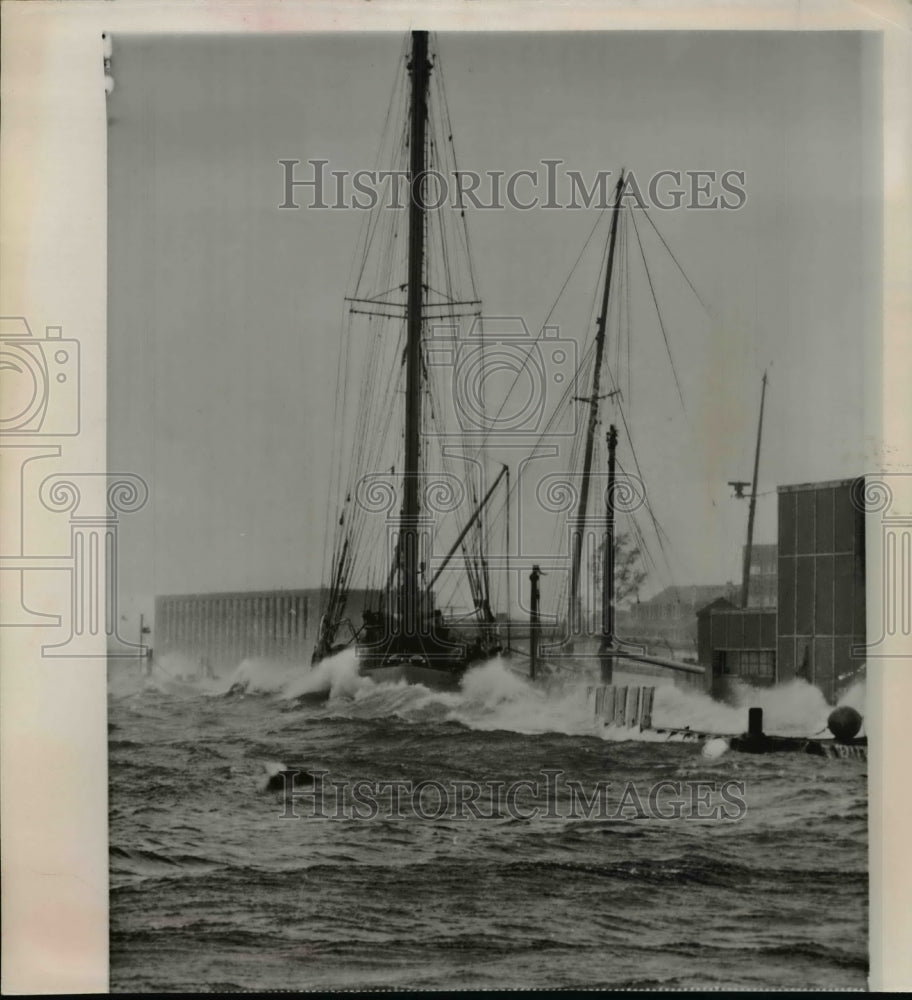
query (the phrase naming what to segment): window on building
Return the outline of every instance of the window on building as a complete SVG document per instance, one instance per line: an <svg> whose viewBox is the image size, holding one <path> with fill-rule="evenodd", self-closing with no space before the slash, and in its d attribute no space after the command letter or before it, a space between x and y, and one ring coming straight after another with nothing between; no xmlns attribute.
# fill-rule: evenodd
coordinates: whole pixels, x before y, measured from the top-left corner
<svg viewBox="0 0 912 1000"><path fill-rule="evenodd" d="M726 655L725 664L725 674L746 677L773 678L775 673L775 654L773 650L729 650Z"/></svg>

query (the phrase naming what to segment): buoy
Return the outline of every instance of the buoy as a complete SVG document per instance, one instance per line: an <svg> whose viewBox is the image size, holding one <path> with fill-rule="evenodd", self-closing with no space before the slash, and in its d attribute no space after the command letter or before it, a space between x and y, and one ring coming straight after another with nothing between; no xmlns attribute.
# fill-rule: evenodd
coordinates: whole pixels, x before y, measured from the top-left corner
<svg viewBox="0 0 912 1000"><path fill-rule="evenodd" d="M850 742L860 731L863 721L861 714L852 707L845 705L836 708L830 714L827 721L827 725L837 741L844 743Z"/></svg>
<svg viewBox="0 0 912 1000"><path fill-rule="evenodd" d="M303 767L288 767L282 763L276 762L264 763L263 766L266 774L260 783L260 792L289 792L296 786L302 786L313 785L313 775Z"/></svg>

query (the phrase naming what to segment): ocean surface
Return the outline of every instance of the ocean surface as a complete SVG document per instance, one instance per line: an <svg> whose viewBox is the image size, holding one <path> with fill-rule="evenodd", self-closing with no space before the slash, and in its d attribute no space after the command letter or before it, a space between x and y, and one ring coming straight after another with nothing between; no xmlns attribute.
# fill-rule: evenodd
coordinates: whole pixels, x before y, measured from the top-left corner
<svg viewBox="0 0 912 1000"><path fill-rule="evenodd" d="M204 681L179 681L175 665L161 664L145 679L135 666L110 666L110 977L112 991L175 992L363 989L656 988L865 989L867 976L867 764L795 755L704 757L699 743L658 741L652 736L603 728L578 685L545 695L497 660L470 671L460 692L446 694L359 679L353 659L345 654L315 669L247 661L230 676ZM653 724L729 734L746 730L746 709L721 706L700 693L659 686ZM752 699L764 707L766 731L809 735L824 727L829 708L818 691L799 681ZM287 805L280 776L266 784L281 766L326 772L321 788L342 797L305 795ZM345 782L409 782L394 816L390 796L356 810ZM452 798L459 782L494 790L479 817ZM577 790L594 801L601 781L605 809L586 818ZM439 782L415 804L409 791L421 780ZM497 795L517 781L512 812Z"/></svg>

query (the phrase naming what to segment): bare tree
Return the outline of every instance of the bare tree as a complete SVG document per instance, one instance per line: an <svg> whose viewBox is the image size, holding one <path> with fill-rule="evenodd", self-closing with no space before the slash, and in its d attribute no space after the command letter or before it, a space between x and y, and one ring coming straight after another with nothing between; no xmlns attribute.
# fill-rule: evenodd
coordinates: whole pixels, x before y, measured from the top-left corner
<svg viewBox="0 0 912 1000"><path fill-rule="evenodd" d="M636 596L647 575L643 565L642 556L638 545L629 533L617 532L614 541L614 581L615 603L619 605ZM602 571L603 549L599 547L593 555L590 565L594 593L600 593L602 584Z"/></svg>

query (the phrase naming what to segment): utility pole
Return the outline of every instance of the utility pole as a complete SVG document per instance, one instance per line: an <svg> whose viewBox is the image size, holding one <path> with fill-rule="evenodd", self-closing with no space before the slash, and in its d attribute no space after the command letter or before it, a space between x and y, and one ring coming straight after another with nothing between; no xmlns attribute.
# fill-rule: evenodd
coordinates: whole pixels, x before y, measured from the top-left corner
<svg viewBox="0 0 912 1000"><path fill-rule="evenodd" d="M748 608L754 524L756 504L758 472L763 422L764 405L767 382L767 371L763 372L760 409L755 453L753 477L750 497L747 536L747 542L744 555L742 586L742 608Z"/></svg>
<svg viewBox="0 0 912 1000"><path fill-rule="evenodd" d="M150 634L151 630L144 622L144 614L141 612L139 624L139 644L140 656L148 660L150 651L144 647L143 636ZM149 673L151 668L151 662L146 663L146 673Z"/></svg>
<svg viewBox="0 0 912 1000"><path fill-rule="evenodd" d="M539 604L540 600L539 583L541 573L539 565L533 565L532 571L529 578L531 583L530 608L530 679L535 680L536 676L539 654L539 631L540 625Z"/></svg>

